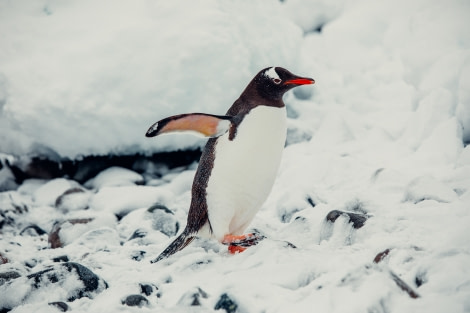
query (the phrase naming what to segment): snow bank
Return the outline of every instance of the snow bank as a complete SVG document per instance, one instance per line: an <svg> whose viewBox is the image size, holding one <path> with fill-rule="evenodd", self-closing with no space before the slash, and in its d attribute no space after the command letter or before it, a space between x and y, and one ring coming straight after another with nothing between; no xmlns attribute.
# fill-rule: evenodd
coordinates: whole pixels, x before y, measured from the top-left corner
<svg viewBox="0 0 470 313"><path fill-rule="evenodd" d="M284 15L280 4L275 0L251 1L224 1L156 2L140 0L132 2L122 1L75 1L64 3L59 1L1 2L0 7L0 151L12 154L38 153L41 146L50 147L62 156L71 157L94 154L150 152L165 149L173 150L201 145L202 141L189 136L176 143L169 137L150 140L144 137L147 128L156 121L169 115L194 111L224 114L249 81L261 68L276 64L298 71L295 54L301 41L301 30Z"/></svg>

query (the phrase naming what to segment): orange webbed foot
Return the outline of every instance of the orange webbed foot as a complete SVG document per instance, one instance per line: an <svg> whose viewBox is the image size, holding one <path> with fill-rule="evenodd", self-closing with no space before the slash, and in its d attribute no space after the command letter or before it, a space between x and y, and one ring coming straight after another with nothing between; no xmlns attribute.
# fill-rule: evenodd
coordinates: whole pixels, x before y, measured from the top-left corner
<svg viewBox="0 0 470 313"><path fill-rule="evenodd" d="M245 251L247 247L258 244L258 242L264 239L265 237L257 233L249 233L251 234L237 235L233 235L229 234L225 235L222 241L223 244L229 245L228 249L231 254L235 254L237 252L241 253L241 252Z"/></svg>
<svg viewBox="0 0 470 313"><path fill-rule="evenodd" d="M247 248L239 246L231 245L229 245L228 248L229 253L234 254L238 252L239 253L240 253L246 250Z"/></svg>

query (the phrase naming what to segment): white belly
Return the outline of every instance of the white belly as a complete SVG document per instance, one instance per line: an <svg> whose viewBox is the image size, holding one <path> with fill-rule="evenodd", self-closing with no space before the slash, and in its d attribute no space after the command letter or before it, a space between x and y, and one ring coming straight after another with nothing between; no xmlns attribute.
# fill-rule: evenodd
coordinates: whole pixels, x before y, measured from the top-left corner
<svg viewBox="0 0 470 313"><path fill-rule="evenodd" d="M208 184L206 197L208 208L208 214L214 237L220 241L227 234L240 235L252 220L269 194L277 174L286 137L286 109L263 106L258 106L250 111L244 118L237 130L236 136L232 142L228 138L228 133L220 137L215 148L215 157L214 164Z"/></svg>

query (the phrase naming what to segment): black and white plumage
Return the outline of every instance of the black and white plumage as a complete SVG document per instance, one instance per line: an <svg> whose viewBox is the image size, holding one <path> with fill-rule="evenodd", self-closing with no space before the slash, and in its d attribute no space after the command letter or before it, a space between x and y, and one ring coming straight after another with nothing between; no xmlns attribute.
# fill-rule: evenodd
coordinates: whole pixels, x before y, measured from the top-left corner
<svg viewBox="0 0 470 313"><path fill-rule="evenodd" d="M156 262L171 255L185 247L196 237L210 237L227 244L244 237L243 232L250 223L267 197L275 180L286 138L286 110L282 97L285 92L297 86L314 83L313 79L296 76L284 68L278 67L271 67L262 70L255 76L224 116L200 113L182 114L163 119L150 127L146 136L151 137L161 134L182 131L196 132L210 138L204 148L192 187L192 197L186 226L182 233L152 262Z"/></svg>

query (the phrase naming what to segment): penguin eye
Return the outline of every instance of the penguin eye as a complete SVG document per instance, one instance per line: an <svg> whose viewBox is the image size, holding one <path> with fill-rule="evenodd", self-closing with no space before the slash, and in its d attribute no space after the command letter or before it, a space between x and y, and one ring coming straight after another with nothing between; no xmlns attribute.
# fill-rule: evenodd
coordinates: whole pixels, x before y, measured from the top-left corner
<svg viewBox="0 0 470 313"><path fill-rule="evenodd" d="M282 80L277 78L273 78L272 81L276 84L280 84Z"/></svg>

